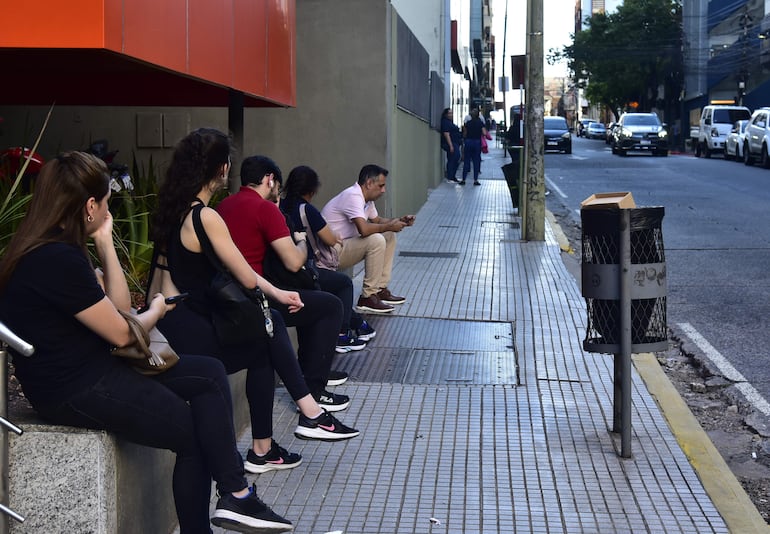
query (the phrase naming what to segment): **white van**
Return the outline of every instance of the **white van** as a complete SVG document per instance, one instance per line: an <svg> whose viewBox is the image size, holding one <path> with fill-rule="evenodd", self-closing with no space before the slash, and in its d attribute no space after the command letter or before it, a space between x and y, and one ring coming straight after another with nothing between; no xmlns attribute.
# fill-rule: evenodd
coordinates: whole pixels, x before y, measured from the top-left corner
<svg viewBox="0 0 770 534"><path fill-rule="evenodd" d="M708 105L703 108L699 122L698 139L695 149L696 158L702 156L709 158L714 151L724 153L726 139L736 121L750 119L751 113L747 107L731 105Z"/></svg>

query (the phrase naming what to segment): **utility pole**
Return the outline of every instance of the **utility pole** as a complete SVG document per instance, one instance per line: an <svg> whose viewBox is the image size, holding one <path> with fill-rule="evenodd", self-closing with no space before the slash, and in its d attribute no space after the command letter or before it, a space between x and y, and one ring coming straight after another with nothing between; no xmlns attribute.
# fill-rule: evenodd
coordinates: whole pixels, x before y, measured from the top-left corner
<svg viewBox="0 0 770 534"><path fill-rule="evenodd" d="M504 34L503 32L502 62L502 79L504 120L505 122L506 128L510 128L511 124L509 124L510 120L506 96L509 87L505 75L505 67L507 62L506 55L507 32L508 8L509 0L506 0L505 5Z"/></svg>
<svg viewBox="0 0 770 534"><path fill-rule="evenodd" d="M544 145L543 119L544 115L544 90L543 67L544 56L543 45L543 0L528 0L527 15L527 64L525 122L526 139L525 144L526 157L524 182L525 190L524 239L531 241L545 241Z"/></svg>

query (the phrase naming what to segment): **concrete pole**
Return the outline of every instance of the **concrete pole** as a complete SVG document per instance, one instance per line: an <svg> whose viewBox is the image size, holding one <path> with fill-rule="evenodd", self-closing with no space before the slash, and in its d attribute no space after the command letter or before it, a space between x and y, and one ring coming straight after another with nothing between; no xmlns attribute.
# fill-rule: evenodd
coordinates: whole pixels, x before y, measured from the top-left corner
<svg viewBox="0 0 770 534"><path fill-rule="evenodd" d="M543 0L528 0L527 35L528 49L527 60L525 124L526 139L525 144L526 159L524 181L526 185L524 232L523 239L531 241L544 241L545 237L544 139L543 127L544 105L544 90L543 67L544 56L543 45Z"/></svg>

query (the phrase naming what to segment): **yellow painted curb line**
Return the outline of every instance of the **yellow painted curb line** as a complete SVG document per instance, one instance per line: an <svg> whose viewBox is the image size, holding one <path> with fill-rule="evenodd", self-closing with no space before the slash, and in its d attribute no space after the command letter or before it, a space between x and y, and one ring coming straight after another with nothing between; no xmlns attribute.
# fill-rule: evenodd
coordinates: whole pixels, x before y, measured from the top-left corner
<svg viewBox="0 0 770 534"><path fill-rule="evenodd" d="M656 400L680 446L685 453L709 496L726 523L730 531L735 534L768 533L770 529L706 433L661 368L659 363L652 353L633 355L635 367L644 381L648 390Z"/></svg>
<svg viewBox="0 0 770 534"><path fill-rule="evenodd" d="M553 213L546 209L546 219L549 223L554 233L561 250L569 254L573 254L574 250L571 246L568 239L559 225L556 221Z"/></svg>

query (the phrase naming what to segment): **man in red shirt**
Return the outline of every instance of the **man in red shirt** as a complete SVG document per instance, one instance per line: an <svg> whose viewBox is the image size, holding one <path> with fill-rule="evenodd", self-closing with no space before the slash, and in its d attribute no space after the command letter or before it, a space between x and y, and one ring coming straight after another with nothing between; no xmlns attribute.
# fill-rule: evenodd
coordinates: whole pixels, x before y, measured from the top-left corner
<svg viewBox="0 0 770 534"><path fill-rule="evenodd" d="M260 275L264 274L263 263L268 247L273 247L288 269L299 270L307 261L307 251L304 233L298 231L294 236L299 241L295 244L285 219L275 202L267 200L275 191L277 182L281 182L281 171L272 159L262 156L251 156L242 162L240 174L242 185L238 193L225 198L216 208L226 223L234 242L253 269ZM270 302L271 307L279 311L287 326L296 326L298 342L298 359L309 388L319 405L329 411L338 411L349 407L349 398L326 390L343 314L342 303L336 296L322 291L298 289L304 308L291 314L287 307L275 301Z"/></svg>

